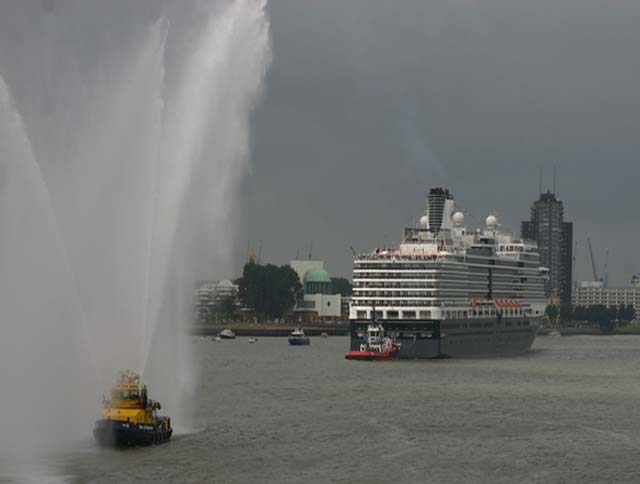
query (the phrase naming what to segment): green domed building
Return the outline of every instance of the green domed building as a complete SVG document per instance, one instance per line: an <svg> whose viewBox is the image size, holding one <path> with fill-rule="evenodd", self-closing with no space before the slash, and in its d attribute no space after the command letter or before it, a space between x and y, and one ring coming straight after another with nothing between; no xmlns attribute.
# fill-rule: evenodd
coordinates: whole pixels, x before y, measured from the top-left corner
<svg viewBox="0 0 640 484"><path fill-rule="evenodd" d="M326 270L319 268L312 268L307 271L304 276L303 279L304 290L305 294L332 294L332 283L330 275Z"/></svg>
<svg viewBox="0 0 640 484"><path fill-rule="evenodd" d="M303 286L304 295L298 299L296 306L294 310L295 316L300 322L319 321L338 321L341 317L341 304L342 300L340 294L333 294L332 281L330 274L324 268L324 262L317 260L293 260L289 264L297 273Z"/></svg>

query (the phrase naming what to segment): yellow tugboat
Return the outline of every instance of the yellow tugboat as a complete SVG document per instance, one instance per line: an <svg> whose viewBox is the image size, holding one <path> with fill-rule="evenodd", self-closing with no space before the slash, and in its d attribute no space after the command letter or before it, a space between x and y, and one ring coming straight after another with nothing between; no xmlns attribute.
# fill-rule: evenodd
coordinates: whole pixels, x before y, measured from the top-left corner
<svg viewBox="0 0 640 484"><path fill-rule="evenodd" d="M119 373L116 383L110 390L110 398L103 398L102 418L96 422L93 432L95 440L102 446L132 446L157 444L169 441L172 434L171 422L169 417L157 415L157 410L162 409L159 402L148 399L146 385L141 385L140 376L135 372L129 370Z"/></svg>

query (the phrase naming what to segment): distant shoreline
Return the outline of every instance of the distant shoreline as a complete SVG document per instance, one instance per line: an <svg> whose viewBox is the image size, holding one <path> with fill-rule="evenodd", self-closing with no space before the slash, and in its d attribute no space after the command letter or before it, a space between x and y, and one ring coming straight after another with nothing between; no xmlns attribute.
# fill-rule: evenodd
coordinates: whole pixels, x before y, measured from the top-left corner
<svg viewBox="0 0 640 484"><path fill-rule="evenodd" d="M195 325L190 328L191 336L215 336L222 330L226 328L230 329L238 336L245 336L282 337L287 336L299 325L292 323L284 323L280 324L274 323L256 324L231 323L227 324ZM559 328L561 336L576 336L580 335L603 336L621 335L640 336L640 327L630 326L615 329L610 333L604 333L599 328L591 327L579 328L573 327ZM323 332L330 336L349 336L349 324L342 324L303 324L302 326L306 334L310 336L320 336ZM538 336L547 336L553 331L547 328L538 330Z"/></svg>
<svg viewBox="0 0 640 484"><path fill-rule="evenodd" d="M596 336L618 336L623 335L640 336L640 327L632 326L634 327L627 327L617 328L610 332L602 332L600 329L592 327L582 328L568 327L559 329L560 335L565 336L591 335ZM537 332L539 336L547 336L554 330L548 329L541 329Z"/></svg>
<svg viewBox="0 0 640 484"><path fill-rule="evenodd" d="M222 329L230 329L238 336L247 336L280 337L287 336L299 325L290 323L278 324L261 324L255 325L236 323L229 324L205 325L191 327L190 334L194 336L216 336ZM306 325L302 324L304 331L308 336L320 336L323 332L330 336L347 336L349 333L349 324L337 324L312 324Z"/></svg>

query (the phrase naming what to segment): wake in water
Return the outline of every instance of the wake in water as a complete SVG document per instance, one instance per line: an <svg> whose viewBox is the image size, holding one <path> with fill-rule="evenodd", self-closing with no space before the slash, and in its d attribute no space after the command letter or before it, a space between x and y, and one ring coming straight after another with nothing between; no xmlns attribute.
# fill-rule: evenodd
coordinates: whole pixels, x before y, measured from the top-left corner
<svg viewBox="0 0 640 484"><path fill-rule="evenodd" d="M57 7L44 13L41 25L33 25L39 42L28 42L20 58L35 59L32 66L0 61L0 363L0 387L11 391L2 391L0 421L0 459L16 461L25 456L23 468L37 455L46 455L51 447L89 436L101 397L119 369L136 368L180 427L180 415L188 414L183 397L190 398L196 380L184 330L191 317L191 297L196 279L231 268L234 208L239 182L249 163L249 114L257 99L270 58L269 28L264 1L240 0L199 10L201 2L183 2L178 9L165 8L159 20L136 19L129 33L96 33L90 62L69 46L65 25L71 30L84 19L106 14L99 1L70 9ZM38 71L49 83L41 91L19 82L23 69L29 76ZM59 62L41 62L44 52Z"/></svg>

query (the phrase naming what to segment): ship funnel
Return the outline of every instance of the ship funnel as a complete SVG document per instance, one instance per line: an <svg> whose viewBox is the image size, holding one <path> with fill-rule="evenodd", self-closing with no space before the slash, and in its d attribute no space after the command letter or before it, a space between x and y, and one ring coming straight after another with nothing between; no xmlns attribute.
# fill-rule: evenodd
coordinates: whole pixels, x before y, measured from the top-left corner
<svg viewBox="0 0 640 484"><path fill-rule="evenodd" d="M428 228L434 235L439 233L443 229L452 227L452 215L454 211L454 199L452 194L446 189L435 187L437 188L431 188L427 197L427 208Z"/></svg>

